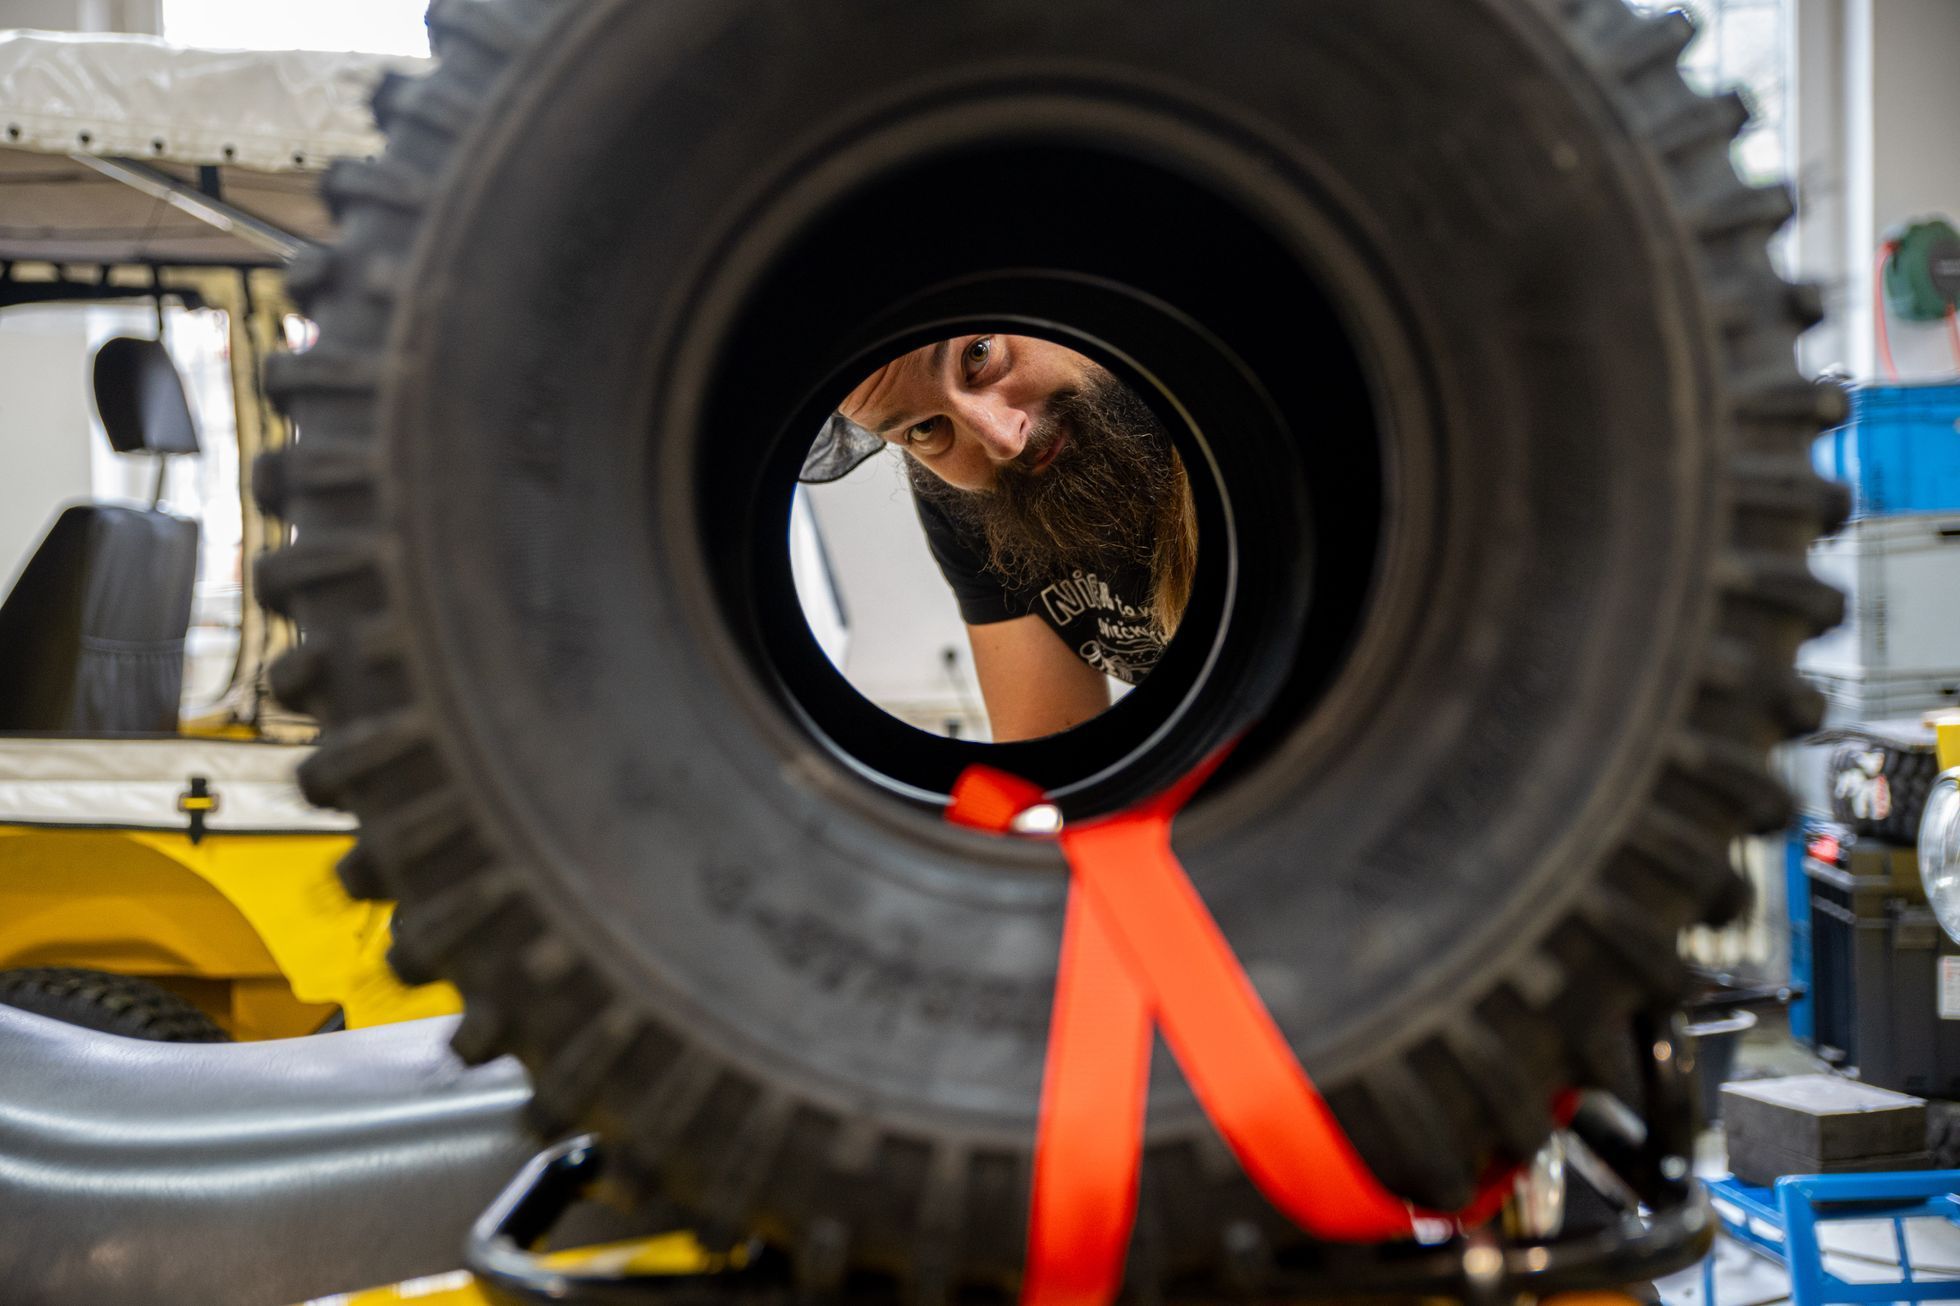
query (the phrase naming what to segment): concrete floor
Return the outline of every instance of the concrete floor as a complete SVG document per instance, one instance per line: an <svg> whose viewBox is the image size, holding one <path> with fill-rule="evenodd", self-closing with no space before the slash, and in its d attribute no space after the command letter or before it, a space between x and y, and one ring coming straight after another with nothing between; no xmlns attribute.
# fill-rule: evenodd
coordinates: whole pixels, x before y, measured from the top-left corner
<svg viewBox="0 0 1960 1306"><path fill-rule="evenodd" d="M1665 1306L1776 1306L1790 1299L1789 1275L1781 1266L1724 1236L1718 1236L1714 1251L1714 1301L1706 1303L1701 1265L1656 1282ZM1826 1270L1849 1282L1874 1282L1897 1277L1898 1259L1890 1221L1832 1222L1819 1228ZM1828 1067L1791 1039L1780 1020L1768 1018L1744 1039L1731 1079L1739 1080L1824 1072ZM1907 1221L1907 1247L1917 1278L1960 1282L1960 1227L1941 1220ZM1719 1125L1704 1134L1697 1148L1696 1173L1712 1178L1727 1173L1726 1151Z"/></svg>

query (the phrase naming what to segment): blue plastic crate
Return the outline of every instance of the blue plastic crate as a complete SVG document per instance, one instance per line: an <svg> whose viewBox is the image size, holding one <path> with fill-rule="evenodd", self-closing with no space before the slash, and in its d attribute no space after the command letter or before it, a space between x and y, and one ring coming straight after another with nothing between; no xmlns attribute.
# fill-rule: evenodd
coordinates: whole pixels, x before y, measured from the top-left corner
<svg viewBox="0 0 1960 1306"><path fill-rule="evenodd" d="M1706 1183L1722 1231L1736 1242L1788 1268L1793 1306L1874 1306L1878 1303L1917 1303L1960 1299L1960 1285L1949 1272L1912 1262L1905 1220L1933 1218L1960 1225L1960 1170L1918 1171L1783 1176L1771 1189L1746 1185L1730 1175ZM1881 1221L1891 1224L1897 1264L1866 1271L1850 1282L1827 1268L1817 1226L1830 1221ZM1717 1306L1713 1254L1703 1260L1703 1302Z"/></svg>
<svg viewBox="0 0 1960 1306"><path fill-rule="evenodd" d="M1960 384L1868 386L1852 389L1850 421L1818 438L1813 448L1813 463L1820 475L1849 484L1854 492L1854 516L1871 516L1960 510Z"/></svg>
<svg viewBox="0 0 1960 1306"><path fill-rule="evenodd" d="M1786 911L1790 934L1789 957L1789 976L1792 988L1800 988L1802 994L1789 1004L1788 1021L1791 1038L1806 1045L1815 1044L1815 1008L1812 994L1815 984L1810 903L1810 880L1804 869L1809 839L1816 827L1812 821L1799 820L1787 832L1784 850Z"/></svg>

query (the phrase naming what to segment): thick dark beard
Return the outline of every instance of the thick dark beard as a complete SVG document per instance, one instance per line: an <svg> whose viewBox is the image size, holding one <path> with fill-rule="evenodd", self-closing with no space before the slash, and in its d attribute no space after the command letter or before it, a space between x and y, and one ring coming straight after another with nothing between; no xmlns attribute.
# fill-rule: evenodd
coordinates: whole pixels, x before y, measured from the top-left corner
<svg viewBox="0 0 1960 1306"><path fill-rule="evenodd" d="M1163 505L1183 492L1170 435L1144 402L1106 370L1097 369L1085 387L1054 393L1020 457L998 470L993 490L969 491L950 486L911 456L903 459L914 493L945 510L957 525L984 539L990 567L1013 589L1025 589L1079 569L1107 575L1127 565L1152 566ZM1046 468L1030 470L1064 434L1067 441Z"/></svg>

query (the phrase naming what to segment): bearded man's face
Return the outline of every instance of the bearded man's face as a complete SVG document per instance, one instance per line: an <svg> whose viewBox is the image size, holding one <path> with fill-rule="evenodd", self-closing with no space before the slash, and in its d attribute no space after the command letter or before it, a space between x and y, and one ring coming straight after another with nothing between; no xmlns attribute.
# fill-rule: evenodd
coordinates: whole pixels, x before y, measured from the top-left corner
<svg viewBox="0 0 1960 1306"><path fill-rule="evenodd" d="M1017 589L1081 569L1107 574L1125 564L1150 565L1164 505L1181 494L1172 442L1159 419L1139 397L1107 371L1092 363L1080 386L1052 393L1018 457L996 468L992 487L976 491L949 485L920 457L906 456L906 472L916 495L943 507L953 519L985 540L991 568Z"/></svg>
<svg viewBox="0 0 1960 1306"><path fill-rule="evenodd" d="M1015 584L1079 568L1098 570L1151 558L1164 505L1183 501L1181 472L1167 432L1145 403L1102 368L1077 351L1032 336L986 335L945 340L898 357L867 378L839 406L840 414L903 450L915 490L984 536L994 568Z"/></svg>

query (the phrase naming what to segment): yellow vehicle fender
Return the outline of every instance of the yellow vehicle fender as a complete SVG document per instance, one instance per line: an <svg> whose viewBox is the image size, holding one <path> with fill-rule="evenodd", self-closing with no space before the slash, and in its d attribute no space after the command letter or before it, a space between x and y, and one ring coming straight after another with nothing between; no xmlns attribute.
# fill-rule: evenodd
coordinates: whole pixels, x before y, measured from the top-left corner
<svg viewBox="0 0 1960 1306"><path fill-rule="evenodd" d="M194 843L185 833L143 830L76 830L0 825L0 967L76 966L168 980L228 982L238 990L229 1018L239 1037L279 1036L313 1029L338 1005L350 1028L456 1012L461 1004L449 985L403 986L385 965L391 905L352 901L338 883L333 867L353 841L342 834L211 834Z"/></svg>

